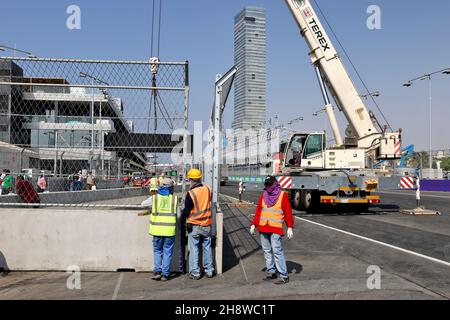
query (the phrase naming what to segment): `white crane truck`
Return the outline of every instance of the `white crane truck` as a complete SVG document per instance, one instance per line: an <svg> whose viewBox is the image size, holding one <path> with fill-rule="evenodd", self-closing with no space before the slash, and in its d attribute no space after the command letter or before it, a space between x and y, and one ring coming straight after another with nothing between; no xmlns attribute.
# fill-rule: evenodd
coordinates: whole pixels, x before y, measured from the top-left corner
<svg viewBox="0 0 450 320"><path fill-rule="evenodd" d="M309 0L285 0L310 50L309 56L315 69L336 144L332 147L326 147L326 132L294 133L288 142L282 146L282 155L277 177L283 189L289 192L293 205L296 209L314 213L319 207L334 206L351 206L354 211L365 211L372 203L380 203L380 197L370 194L379 189L379 178L372 169L374 161L387 160L397 160L401 158L401 128L397 131L388 130L386 126L382 127L376 119L373 113L368 110L345 68L332 42ZM342 139L339 127L329 97L329 93L333 98L339 111L343 112L348 122L345 140ZM394 186L400 178L394 176Z"/></svg>

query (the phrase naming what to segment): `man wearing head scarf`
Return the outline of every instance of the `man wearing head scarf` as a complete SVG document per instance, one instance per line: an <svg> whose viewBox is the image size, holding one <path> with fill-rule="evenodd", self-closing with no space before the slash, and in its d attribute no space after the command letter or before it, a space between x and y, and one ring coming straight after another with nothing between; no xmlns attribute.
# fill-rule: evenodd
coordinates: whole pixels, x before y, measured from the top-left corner
<svg viewBox="0 0 450 320"><path fill-rule="evenodd" d="M250 230L250 232L253 236L255 232L255 227L257 227L261 238L261 243L264 253L267 276L263 279L268 281L277 279L279 274L279 278L274 284L284 284L289 282L289 278L282 244L282 237L284 236L283 225L283 221L287 226L287 238L292 240L294 223L292 214L292 210L288 196L281 188L276 178L272 176L268 176L264 181L265 186L264 191L259 200Z"/></svg>
<svg viewBox="0 0 450 320"><path fill-rule="evenodd" d="M17 178L16 188L16 192L18 196L22 199L24 203L40 203L40 199L39 196L33 187L29 180L25 179L24 175L19 175Z"/></svg>
<svg viewBox="0 0 450 320"><path fill-rule="evenodd" d="M166 281L170 279L170 269L176 237L176 224L180 214L178 207L177 197L174 193L174 185L172 180L168 178L164 178L161 185L158 188L157 194L151 196L140 204L151 209L150 220L149 234L153 236L154 273L153 280L162 281Z"/></svg>

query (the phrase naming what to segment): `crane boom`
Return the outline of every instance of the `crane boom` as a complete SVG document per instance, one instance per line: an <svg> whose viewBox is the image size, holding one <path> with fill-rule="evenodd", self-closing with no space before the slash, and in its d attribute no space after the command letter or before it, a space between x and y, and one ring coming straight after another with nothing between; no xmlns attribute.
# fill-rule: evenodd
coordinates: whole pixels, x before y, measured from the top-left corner
<svg viewBox="0 0 450 320"><path fill-rule="evenodd" d="M398 145L400 138L400 132L387 133L376 127L374 123L374 116L369 112L364 103L337 52L332 42L309 0L285 0L292 14L300 29L302 37L304 38L310 50L309 55L312 63L318 71L317 74L323 78L318 80L323 81L331 94L338 107L344 114L349 124L348 136L354 136L358 141L357 147L369 150L377 149L377 158L392 159L396 159L401 157Z"/></svg>

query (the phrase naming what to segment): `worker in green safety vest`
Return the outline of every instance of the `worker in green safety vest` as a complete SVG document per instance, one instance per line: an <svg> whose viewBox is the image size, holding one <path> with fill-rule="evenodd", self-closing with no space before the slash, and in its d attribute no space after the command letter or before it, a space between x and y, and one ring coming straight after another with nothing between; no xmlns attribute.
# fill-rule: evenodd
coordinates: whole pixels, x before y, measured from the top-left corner
<svg viewBox="0 0 450 320"><path fill-rule="evenodd" d="M166 281L170 279L170 269L176 236L176 228L177 218L180 214L178 208L178 204L177 197L174 193L173 179L165 178L162 183L158 188L157 194L151 196L140 205L151 208L149 233L153 238L154 271L153 280L162 281Z"/></svg>
<svg viewBox="0 0 450 320"><path fill-rule="evenodd" d="M152 195L152 196L157 194L157 191L160 183L159 182L157 178L155 173L153 173L151 178L146 181L142 188L150 187L150 195Z"/></svg>

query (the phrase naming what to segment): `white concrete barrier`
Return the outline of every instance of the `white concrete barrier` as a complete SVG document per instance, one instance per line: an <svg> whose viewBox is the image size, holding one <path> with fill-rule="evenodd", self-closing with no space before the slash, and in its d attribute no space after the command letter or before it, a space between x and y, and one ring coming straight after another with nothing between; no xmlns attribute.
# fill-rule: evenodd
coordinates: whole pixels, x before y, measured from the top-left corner
<svg viewBox="0 0 450 320"><path fill-rule="evenodd" d="M133 269L137 271L153 271L152 237L148 234L149 216L138 216L137 211L113 210L96 210L52 209L10 209L0 208L0 268L8 270L27 270L66 271L69 266L78 265L81 271L116 271L120 269ZM178 271L179 251L179 237L177 243L172 262L172 271Z"/></svg>

